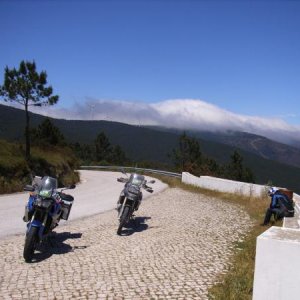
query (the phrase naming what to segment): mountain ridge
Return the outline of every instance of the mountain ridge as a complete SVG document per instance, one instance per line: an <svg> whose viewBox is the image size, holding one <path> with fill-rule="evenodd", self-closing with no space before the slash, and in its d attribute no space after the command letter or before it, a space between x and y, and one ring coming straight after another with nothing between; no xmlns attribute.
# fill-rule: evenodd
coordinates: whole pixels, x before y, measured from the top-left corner
<svg viewBox="0 0 300 300"><path fill-rule="evenodd" d="M216 131L208 132L210 131L192 130L186 130L186 133L194 137L202 139L207 141L211 141L227 145L247 151L253 153L266 159L273 160L289 165L294 166L300 167L300 150L298 147L290 145L275 141L266 137L246 132L231 131ZM151 128L165 132L169 132L178 133L183 131L181 130L156 126L147 126L147 128Z"/></svg>
<svg viewBox="0 0 300 300"><path fill-rule="evenodd" d="M171 166L172 162L169 156L173 149L177 147L179 135L184 131L164 129L160 130L142 126L131 125L117 122L107 121L99 121L69 120L50 118L54 125L59 128L69 142L75 143L76 142L89 144L93 142L97 135L102 131L107 135L112 144L119 144L134 164L142 161L159 162ZM220 163L225 163L229 161L230 156L234 150L238 149L244 159L245 165L251 168L255 174L257 183L265 184L271 180L273 184L296 189L300 180L300 168L269 159L266 159L250 151L227 144L214 141L214 137L210 137L211 139L199 132L189 132L199 140L202 152L206 155L211 157ZM24 111L16 108L0 104L0 138L12 141L19 141L24 140L25 115ZM31 127L37 127L46 117L38 114L30 113L31 123Z"/></svg>

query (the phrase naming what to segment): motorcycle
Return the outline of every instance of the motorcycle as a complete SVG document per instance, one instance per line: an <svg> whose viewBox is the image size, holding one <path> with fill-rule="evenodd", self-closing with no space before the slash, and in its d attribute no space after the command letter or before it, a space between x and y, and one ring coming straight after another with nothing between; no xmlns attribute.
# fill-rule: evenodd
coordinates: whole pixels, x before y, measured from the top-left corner
<svg viewBox="0 0 300 300"><path fill-rule="evenodd" d="M144 176L134 173L128 178L123 177L117 178L117 181L125 184L124 188L121 193L117 205L118 217L119 221L119 225L117 230L117 234L120 235L122 231L122 229L129 221L133 216L133 212L138 209L143 197L141 189L143 188L148 192L152 193L153 191L152 187L148 186ZM152 180L148 182L152 184L156 181ZM127 175L124 171L123 173Z"/></svg>
<svg viewBox="0 0 300 300"><path fill-rule="evenodd" d="M27 205L25 207L25 213L23 218L23 222L27 222L27 227L23 255L26 262L30 262L39 243L41 243L56 226L58 226L60 219L68 220L72 205L74 200L73 196L63 193L64 190L73 189L77 186L73 185L64 188L59 191L57 189L57 179L47 176L42 178L36 176L33 181L32 185L26 185L23 190L31 192Z"/></svg>

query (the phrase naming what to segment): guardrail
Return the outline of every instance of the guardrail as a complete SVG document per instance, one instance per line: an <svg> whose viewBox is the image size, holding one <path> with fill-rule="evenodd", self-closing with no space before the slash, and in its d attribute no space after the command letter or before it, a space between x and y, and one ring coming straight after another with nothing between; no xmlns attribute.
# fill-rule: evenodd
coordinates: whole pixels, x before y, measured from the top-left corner
<svg viewBox="0 0 300 300"><path fill-rule="evenodd" d="M144 172L158 174L167 176L171 177L175 177L179 178L183 177L181 173L177 173L159 170L142 168L132 167L114 166L80 166L81 169L94 169L113 170L130 170Z"/></svg>

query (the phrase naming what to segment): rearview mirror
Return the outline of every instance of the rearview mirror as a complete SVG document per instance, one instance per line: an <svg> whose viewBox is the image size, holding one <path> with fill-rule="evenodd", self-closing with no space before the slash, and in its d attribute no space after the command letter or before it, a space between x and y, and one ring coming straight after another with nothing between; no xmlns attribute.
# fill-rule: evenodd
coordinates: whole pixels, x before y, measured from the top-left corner
<svg viewBox="0 0 300 300"><path fill-rule="evenodd" d="M128 181L126 178L124 178L120 177L122 178L117 178L117 181L120 182L124 183Z"/></svg>
<svg viewBox="0 0 300 300"><path fill-rule="evenodd" d="M35 190L35 188L31 185L27 185L22 189L25 191L34 192Z"/></svg>
<svg viewBox="0 0 300 300"><path fill-rule="evenodd" d="M77 186L75 184L71 184L71 185L65 187L61 189L61 192L65 190L72 189L73 189Z"/></svg>

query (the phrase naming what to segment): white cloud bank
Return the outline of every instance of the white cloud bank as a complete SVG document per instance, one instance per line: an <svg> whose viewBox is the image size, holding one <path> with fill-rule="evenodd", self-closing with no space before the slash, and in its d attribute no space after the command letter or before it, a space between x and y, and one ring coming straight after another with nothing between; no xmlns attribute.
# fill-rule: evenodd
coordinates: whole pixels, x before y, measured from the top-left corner
<svg viewBox="0 0 300 300"><path fill-rule="evenodd" d="M179 99L177 100L169 100L156 103L147 103L120 101L100 100L88 100L84 103L76 103L71 109L59 109L55 107L36 108L35 112L57 118L69 119L92 120L106 120L139 125L154 125L163 126L171 128L217 131L234 130L247 132L265 136L278 141L286 143L291 143L300 145L300 127L290 125L279 118L266 118L257 116L249 116L236 114L201 100L189 99Z"/></svg>

